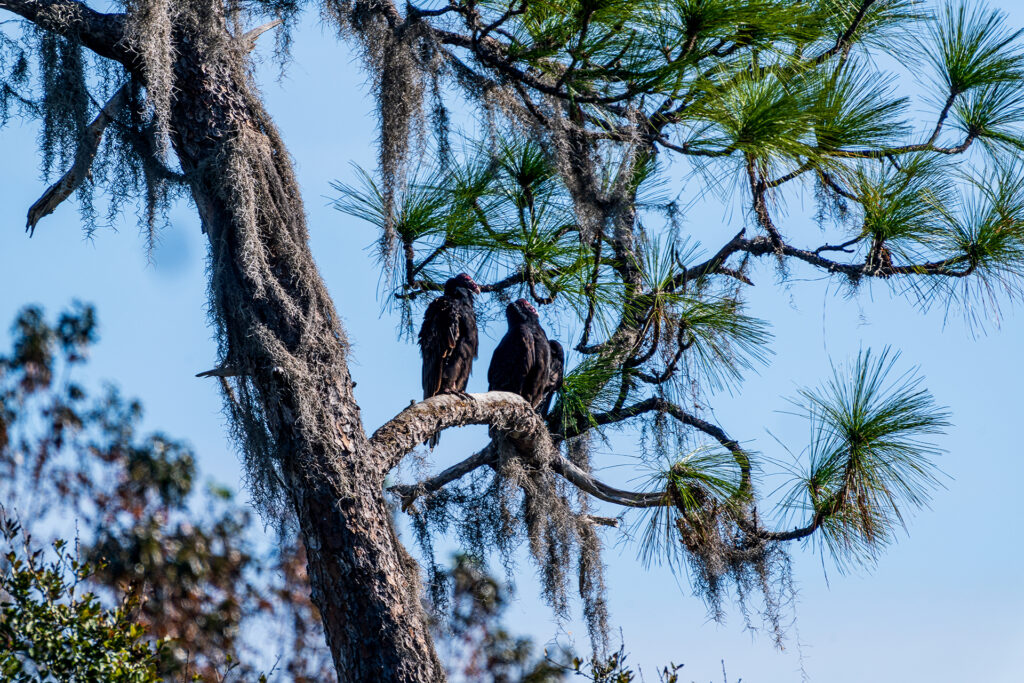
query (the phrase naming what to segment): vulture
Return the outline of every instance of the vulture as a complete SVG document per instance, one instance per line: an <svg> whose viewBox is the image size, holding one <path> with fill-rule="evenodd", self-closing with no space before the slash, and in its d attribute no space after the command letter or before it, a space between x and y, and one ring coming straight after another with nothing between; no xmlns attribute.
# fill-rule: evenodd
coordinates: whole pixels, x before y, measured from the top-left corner
<svg viewBox="0 0 1024 683"><path fill-rule="evenodd" d="M418 338L422 360L422 382L424 399L440 394L465 393L473 362L477 355L478 337L473 299L473 293L480 293L480 288L469 275L462 273L446 281L443 295L432 301L426 310ZM437 443L440 436L435 434L427 442L432 449Z"/></svg>
<svg viewBox="0 0 1024 683"><path fill-rule="evenodd" d="M551 403L556 392L561 388L563 381L564 365L565 357L562 345L557 341L553 340L549 340L550 354L550 362L548 372L548 379L545 394L539 412L546 418L549 414Z"/></svg>
<svg viewBox="0 0 1024 683"><path fill-rule="evenodd" d="M551 350L547 337L540 325L537 312L526 299L518 299L506 308L508 330L494 351L488 371L489 391L508 391L521 395L536 409L542 402L548 387Z"/></svg>

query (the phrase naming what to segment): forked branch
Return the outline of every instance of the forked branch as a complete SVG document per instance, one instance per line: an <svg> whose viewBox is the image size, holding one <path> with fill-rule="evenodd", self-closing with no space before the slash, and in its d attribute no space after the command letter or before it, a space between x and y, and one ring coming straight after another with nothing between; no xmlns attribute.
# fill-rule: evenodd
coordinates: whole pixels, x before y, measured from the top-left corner
<svg viewBox="0 0 1024 683"><path fill-rule="evenodd" d="M432 436L450 427L472 425L486 425L503 434L521 453L550 453L555 451L545 423L528 402L519 395L508 392L489 392L483 394L439 395L411 405L377 430L369 440L369 445L380 457L384 473L397 466L404 456Z"/></svg>

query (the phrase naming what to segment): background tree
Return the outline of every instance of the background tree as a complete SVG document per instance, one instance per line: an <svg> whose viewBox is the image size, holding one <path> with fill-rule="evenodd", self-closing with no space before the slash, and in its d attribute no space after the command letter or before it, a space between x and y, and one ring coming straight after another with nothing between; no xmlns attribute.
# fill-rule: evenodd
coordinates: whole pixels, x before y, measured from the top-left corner
<svg viewBox="0 0 1024 683"><path fill-rule="evenodd" d="M96 596L82 603L83 622L104 602L113 610L110 624L90 628L131 626L124 637L162 642L152 678L220 680L229 674L239 680L254 680L263 672L272 680L323 681L334 675L315 608L310 601L304 551L298 542L266 543L247 507L236 502L228 488L198 481L194 454L186 443L161 433L139 434L142 403L124 398L112 384L95 398L77 377L96 339L97 321L92 307L78 305L50 323L38 307L26 307L14 321L12 351L0 357L0 493L7 551L15 552L24 567L4 574L4 591L15 599L16 574L28 572L53 604L69 590L90 591ZM0 629L25 631L26 625L10 617L24 601L16 599L7 618L0 615ZM41 543L60 543L56 559L36 558ZM92 638L84 630L77 636L54 638L55 649ZM147 649L126 644L126 654ZM274 647L267 647L266 634L274 634ZM41 623L39 632L60 634ZM67 549L68 539L74 539L74 553ZM71 674L53 674L63 681ZM20 552L26 543L31 553Z"/></svg>
<svg viewBox="0 0 1024 683"><path fill-rule="evenodd" d="M131 621L132 601L109 610L103 608L94 594L82 592L78 584L91 578L91 567L72 556L63 542L54 544L55 560L46 561L40 551L16 546L19 541L26 541L18 524L7 517L0 518L5 545L13 547L5 555L5 565L0 573L0 609L0 668L6 680L21 683L52 680L105 680L136 683L158 682L158 665L163 642L151 644L144 641L145 629Z"/></svg>
<svg viewBox="0 0 1024 683"><path fill-rule="evenodd" d="M385 578L414 573L395 540L379 489L383 474L407 452L399 429L412 422L419 440L448 425L481 420L510 435L514 454L500 443L464 466L498 464L503 483L546 494L563 478L591 495L660 509L680 534L669 546L700 565L699 577L761 577L785 540L827 531L844 551L878 548L906 501L918 503L929 473L916 437L939 428L944 419L913 386L885 395L878 361L863 355L850 382L807 397L821 430L812 471L804 485L811 509L800 532L772 530L754 510L751 456L717 427L669 397L646 395L635 387L677 372L672 361L710 359L709 384L734 374L722 338L757 349L757 325L748 320L737 335L736 296L715 287L751 278L734 260L772 254L855 279L869 277L917 285L923 299L975 304L976 286L1016 286L1019 227L1006 161L961 164L961 170L991 170L975 178L976 196L955 202L954 173L931 161L985 142L997 153L1014 143L1017 48L1001 39L999 21L951 8L940 20L916 17L902 3L846 3L556 6L548 2L498 8L477 4L400 12L388 3L341 5L336 15L363 40L377 80L382 114L381 201L384 233L415 271L415 239L399 239L392 213L405 189L402 154L420 93L435 76L479 94L500 133L504 123L554 151L555 191L571 199L573 219L563 237L592 263L575 287L546 287L541 274L510 262L512 283L565 302L575 290L582 327L578 347L597 359L588 386L576 393L568 375L554 434L520 403L495 396L473 403L436 399L413 410L366 442L355 409L334 314L307 255L300 205L283 148L245 80L241 54L215 8L131 8L126 17L92 14L77 5L6 1L1 5L121 63L149 88L136 140L160 139L162 122L170 122L171 141L212 243L213 306L224 344L221 374L235 384L235 420L250 457L254 485L266 505L281 501L274 488L282 483L310 552L311 576L337 666L343 677L437 678L419 606ZM738 235L706 260L688 264L683 250L644 248L637 193L657 148L694 158L711 173L732 168L749 188L747 203L761 236ZM729 474L670 455L656 489L645 496L614 491L553 448L603 424L623 422L643 411L703 431L730 453ZM936 26L930 47L950 92L933 135L906 145L900 119L872 73L847 82L884 29L914 31ZM815 251L792 247L769 198L806 179L815 179L841 216L845 202L856 222L844 248L862 250L833 261L829 242ZM535 554L569 546L593 547L592 517L555 496L527 494L527 513ZM681 291L720 320L705 326L701 345L699 324L673 324ZM357 658L355 622L385 637L377 659ZM867 108L849 104L865 93L883 101L866 123L856 120ZM58 97L35 112L71 111L59 121L87 121ZM558 240L530 238L506 249L533 254ZM942 147L943 124L963 123L964 139ZM547 594L558 605L563 584L551 570ZM139 177L181 179L161 165ZM12 58L13 75L25 81L28 61ZM649 367L659 350L669 349L665 369ZM616 393L606 410L595 402L606 387ZM584 570L584 585L596 586L596 572ZM81 73L73 58L61 74ZM589 608L600 625L599 598ZM401 491L407 500L425 488ZM575 410L565 398L582 396ZM68 133L66 150L80 138Z"/></svg>

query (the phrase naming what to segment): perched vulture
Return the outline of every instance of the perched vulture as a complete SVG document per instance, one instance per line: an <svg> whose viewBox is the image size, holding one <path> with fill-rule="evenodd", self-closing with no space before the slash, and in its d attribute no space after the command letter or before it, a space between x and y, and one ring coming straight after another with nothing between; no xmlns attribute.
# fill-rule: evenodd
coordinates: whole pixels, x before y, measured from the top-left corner
<svg viewBox="0 0 1024 683"><path fill-rule="evenodd" d="M444 294L436 299L427 307L418 337L422 360L422 385L425 399L439 394L464 393L471 372L473 361L477 357L478 338L473 300L473 295L481 290L469 275L462 273L448 280L445 285ZM437 444L439 436L434 434L427 442L432 449Z"/></svg>
<svg viewBox="0 0 1024 683"><path fill-rule="evenodd" d="M524 299L520 299L507 306L508 330L496 348L488 370L489 391L508 391L522 395L535 409L541 404L548 386L551 349L546 335L539 323L538 314L532 305Z"/></svg>
<svg viewBox="0 0 1024 683"><path fill-rule="evenodd" d="M564 364L565 358L563 348L559 342L554 340L549 340L550 354L550 362L548 372L548 379L545 393L540 410L541 415L547 417L549 413L551 404L555 393L561 388L563 382Z"/></svg>

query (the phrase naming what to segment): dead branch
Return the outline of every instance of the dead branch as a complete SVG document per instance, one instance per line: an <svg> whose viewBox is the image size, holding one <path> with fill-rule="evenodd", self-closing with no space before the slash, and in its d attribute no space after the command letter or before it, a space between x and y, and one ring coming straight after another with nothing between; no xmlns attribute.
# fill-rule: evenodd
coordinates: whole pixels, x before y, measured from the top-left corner
<svg viewBox="0 0 1024 683"><path fill-rule="evenodd" d="M36 202L28 209L26 231L32 236L39 220L54 211L56 207L82 185L91 175L91 167L96 155L106 127L122 107L126 105L129 89L128 84L123 84L101 109L95 118L86 129L79 144L74 161L71 167L57 182L50 186Z"/></svg>
<svg viewBox="0 0 1024 683"><path fill-rule="evenodd" d="M246 52L250 52L255 48L257 39L264 33L284 23L283 19L275 19L251 30L242 35L239 41L242 47Z"/></svg>

